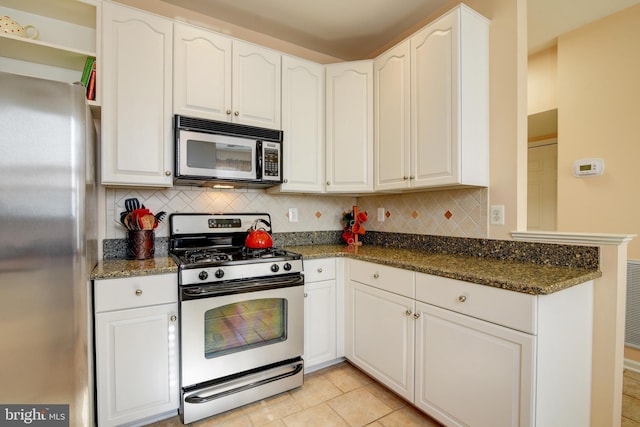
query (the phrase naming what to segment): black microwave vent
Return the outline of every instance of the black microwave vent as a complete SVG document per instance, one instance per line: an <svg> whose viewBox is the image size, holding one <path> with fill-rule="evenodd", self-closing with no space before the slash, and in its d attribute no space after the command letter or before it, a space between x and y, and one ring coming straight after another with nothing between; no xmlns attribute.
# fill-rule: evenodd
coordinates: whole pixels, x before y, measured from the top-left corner
<svg viewBox="0 0 640 427"><path fill-rule="evenodd" d="M225 122L175 115L175 130L181 129L215 134L249 138L266 141L282 142L283 134L281 130L270 129Z"/></svg>

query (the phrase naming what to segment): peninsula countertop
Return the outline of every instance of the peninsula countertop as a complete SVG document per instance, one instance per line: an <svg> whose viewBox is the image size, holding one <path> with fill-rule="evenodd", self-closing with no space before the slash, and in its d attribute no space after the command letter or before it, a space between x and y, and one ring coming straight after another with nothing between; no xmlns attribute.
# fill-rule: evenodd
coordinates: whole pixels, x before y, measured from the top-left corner
<svg viewBox="0 0 640 427"><path fill-rule="evenodd" d="M284 249L299 253L306 259L312 259L332 257L346 257L419 272L535 295L549 294L601 277L602 273L598 270L539 264L479 257L426 252L424 251L376 246L360 246L356 254L348 247L341 245L306 245L284 247ZM100 261L90 276L94 280L177 273L178 268L172 258L159 256L148 260L124 260L118 259Z"/></svg>

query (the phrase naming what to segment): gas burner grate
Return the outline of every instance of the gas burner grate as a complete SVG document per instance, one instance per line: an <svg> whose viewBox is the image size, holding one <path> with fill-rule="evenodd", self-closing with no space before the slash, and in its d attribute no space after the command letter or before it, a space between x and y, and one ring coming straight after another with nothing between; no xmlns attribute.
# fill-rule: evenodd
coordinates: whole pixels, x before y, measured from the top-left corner
<svg viewBox="0 0 640 427"><path fill-rule="evenodd" d="M243 256L247 259L269 258L286 256L287 252L283 250L274 248L266 248L258 249L243 247L242 252Z"/></svg>
<svg viewBox="0 0 640 427"><path fill-rule="evenodd" d="M226 253L215 250L198 250L196 251L188 251L184 253L185 258L188 262L192 264L208 262L213 262L228 261L232 260L232 256Z"/></svg>

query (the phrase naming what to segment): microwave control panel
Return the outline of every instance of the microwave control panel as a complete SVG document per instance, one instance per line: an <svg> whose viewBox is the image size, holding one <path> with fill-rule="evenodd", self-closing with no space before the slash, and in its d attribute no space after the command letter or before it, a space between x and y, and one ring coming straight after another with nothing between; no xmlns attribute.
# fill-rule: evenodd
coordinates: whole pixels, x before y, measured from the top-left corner
<svg viewBox="0 0 640 427"><path fill-rule="evenodd" d="M263 176L266 177L278 179L280 178L280 145L278 144L262 143L264 144L263 151Z"/></svg>

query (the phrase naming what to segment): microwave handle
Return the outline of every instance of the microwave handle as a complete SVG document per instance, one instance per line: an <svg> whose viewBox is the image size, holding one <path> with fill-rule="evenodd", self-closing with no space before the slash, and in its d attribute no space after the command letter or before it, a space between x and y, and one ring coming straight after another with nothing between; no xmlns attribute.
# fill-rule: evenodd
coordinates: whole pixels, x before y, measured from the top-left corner
<svg viewBox="0 0 640 427"><path fill-rule="evenodd" d="M256 143L256 179L260 180L261 179L263 178L263 149L262 140L257 140Z"/></svg>

